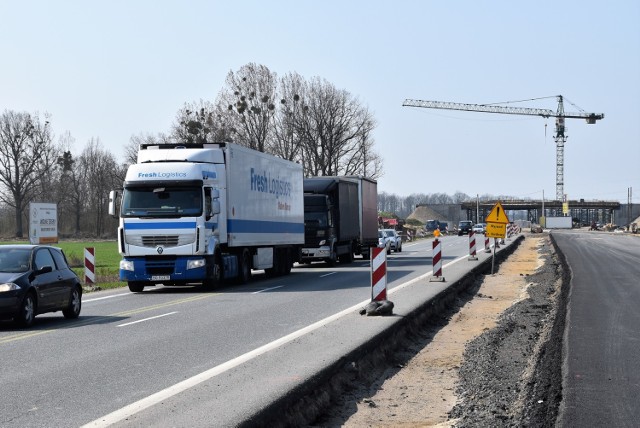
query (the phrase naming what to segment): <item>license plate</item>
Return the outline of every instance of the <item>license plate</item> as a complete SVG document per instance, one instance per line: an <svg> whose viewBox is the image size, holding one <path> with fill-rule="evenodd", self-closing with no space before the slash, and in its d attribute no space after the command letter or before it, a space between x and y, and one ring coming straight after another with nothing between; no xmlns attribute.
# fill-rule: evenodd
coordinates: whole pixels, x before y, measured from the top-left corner
<svg viewBox="0 0 640 428"><path fill-rule="evenodd" d="M155 276L151 276L151 280L153 281L157 281L170 280L170 275L153 275Z"/></svg>

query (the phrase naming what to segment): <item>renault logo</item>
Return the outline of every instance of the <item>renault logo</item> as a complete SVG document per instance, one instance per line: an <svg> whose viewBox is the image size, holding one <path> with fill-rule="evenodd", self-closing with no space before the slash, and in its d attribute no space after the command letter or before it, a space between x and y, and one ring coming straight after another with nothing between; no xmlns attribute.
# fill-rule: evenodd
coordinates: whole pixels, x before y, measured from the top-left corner
<svg viewBox="0 0 640 428"><path fill-rule="evenodd" d="M157 252L158 254L162 254L163 252L163 247L158 246L157 248Z"/></svg>

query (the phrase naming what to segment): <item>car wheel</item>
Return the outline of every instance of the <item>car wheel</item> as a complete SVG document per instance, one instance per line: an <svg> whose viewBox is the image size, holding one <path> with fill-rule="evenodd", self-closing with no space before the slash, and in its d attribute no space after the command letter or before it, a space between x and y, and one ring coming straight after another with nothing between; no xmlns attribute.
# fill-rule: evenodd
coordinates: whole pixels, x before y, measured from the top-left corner
<svg viewBox="0 0 640 428"><path fill-rule="evenodd" d="M128 287L131 292L142 292L144 288L144 285L141 283L131 281L133 282L128 282Z"/></svg>
<svg viewBox="0 0 640 428"><path fill-rule="evenodd" d="M64 317L68 319L73 319L78 318L81 310L81 290L79 286L75 286L71 292L68 306L62 312Z"/></svg>
<svg viewBox="0 0 640 428"><path fill-rule="evenodd" d="M402 252L402 245L401 242L398 248L398 252Z"/></svg>
<svg viewBox="0 0 640 428"><path fill-rule="evenodd" d="M15 320L17 324L23 327L28 327L32 325L34 321L36 312L37 305L34 293L29 292L24 298L20 306L18 315Z"/></svg>

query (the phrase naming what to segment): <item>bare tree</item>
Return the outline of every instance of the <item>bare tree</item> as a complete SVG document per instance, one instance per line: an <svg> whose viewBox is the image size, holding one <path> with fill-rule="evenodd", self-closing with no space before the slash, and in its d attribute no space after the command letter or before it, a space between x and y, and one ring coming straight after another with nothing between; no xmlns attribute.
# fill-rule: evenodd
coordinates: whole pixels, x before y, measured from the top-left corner
<svg viewBox="0 0 640 428"><path fill-rule="evenodd" d="M338 90L335 86L323 79L313 78L303 100L302 121L301 125L303 151L309 175L332 175L357 174L375 178L382 174L382 164L372 147L373 141L370 136L375 126L375 121L369 112L345 90Z"/></svg>
<svg viewBox="0 0 640 428"><path fill-rule="evenodd" d="M269 70L266 66L252 63L242 66L237 72L229 71L225 82L226 86L219 94L217 104L220 110L226 109L226 113L223 117L226 122L226 128L234 131L234 141L243 145L262 152L266 151L269 138L273 128L273 119L276 108L277 75Z"/></svg>
<svg viewBox="0 0 640 428"><path fill-rule="evenodd" d="M301 110L303 107L301 103L302 95L306 90L306 84L302 76L296 73L289 73L280 80L280 101L274 119L274 131L269 146L269 152L284 159L303 163L302 140L300 130Z"/></svg>
<svg viewBox="0 0 640 428"><path fill-rule="evenodd" d="M42 173L54 158L55 147L53 147L49 121L41 122L37 113L33 115L6 110L0 117L0 183L2 187L0 191L0 200L15 209L16 237L23 238L23 212L38 192L41 181L47 178Z"/></svg>
<svg viewBox="0 0 640 428"><path fill-rule="evenodd" d="M107 216L108 198L109 191L114 188L121 186L122 182L118 180L116 173L119 169L116 161L111 153L103 149L99 139L92 138L83 151L80 157L80 169L79 174L84 177L88 186L86 197L87 208L87 212L92 218L91 224L94 226L94 233L96 237L100 237L104 234Z"/></svg>

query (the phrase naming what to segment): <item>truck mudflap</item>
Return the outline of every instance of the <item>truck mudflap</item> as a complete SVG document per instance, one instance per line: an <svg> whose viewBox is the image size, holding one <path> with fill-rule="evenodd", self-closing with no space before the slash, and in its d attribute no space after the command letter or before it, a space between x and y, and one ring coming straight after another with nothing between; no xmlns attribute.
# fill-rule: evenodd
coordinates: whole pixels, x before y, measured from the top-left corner
<svg viewBox="0 0 640 428"><path fill-rule="evenodd" d="M177 284L193 282L201 282L207 277L206 266L202 266L190 269L186 269L190 260L201 260L203 257L183 257L155 259L139 258L128 258L124 257L123 261L133 263L133 270L120 269L119 276L121 281L134 282L159 283L166 284L170 283Z"/></svg>

